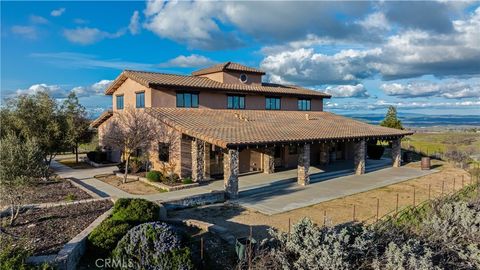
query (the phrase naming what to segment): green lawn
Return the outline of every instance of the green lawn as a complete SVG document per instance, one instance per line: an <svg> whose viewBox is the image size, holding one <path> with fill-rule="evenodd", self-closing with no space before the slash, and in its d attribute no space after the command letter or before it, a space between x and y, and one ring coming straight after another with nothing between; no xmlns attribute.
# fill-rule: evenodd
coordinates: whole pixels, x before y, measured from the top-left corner
<svg viewBox="0 0 480 270"><path fill-rule="evenodd" d="M480 153L480 134L468 132L444 132L440 133L417 133L402 140L402 145L405 149L412 145L417 150L427 153L444 152L450 148L457 148L460 150L473 153Z"/></svg>

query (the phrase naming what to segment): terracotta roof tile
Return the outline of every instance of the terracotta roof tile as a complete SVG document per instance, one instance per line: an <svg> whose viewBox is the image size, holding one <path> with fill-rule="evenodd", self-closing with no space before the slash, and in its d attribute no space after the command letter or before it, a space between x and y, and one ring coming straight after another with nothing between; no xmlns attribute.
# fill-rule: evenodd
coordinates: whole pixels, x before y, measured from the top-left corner
<svg viewBox="0 0 480 270"><path fill-rule="evenodd" d="M97 128L103 123L107 120L112 116L113 116L113 112L110 110L106 111L104 111L99 117L90 123L90 127Z"/></svg>
<svg viewBox="0 0 480 270"><path fill-rule="evenodd" d="M267 83L257 84L231 84L221 83L204 77L190 76L140 71L125 70L121 74L105 91L106 94L112 94L128 77L147 87L154 88L178 88L183 89L187 88L196 89L207 89L219 91L264 94L290 95L312 97L330 98L331 96L321 92L295 86L291 86Z"/></svg>
<svg viewBox="0 0 480 270"><path fill-rule="evenodd" d="M199 138L213 144L223 147L232 147L250 145L257 145L277 143L306 142L341 139L376 138L398 137L413 134L411 131L393 129L369 124L326 112L276 111L248 110L224 110L165 108L150 108L146 111L161 121L187 135Z"/></svg>
<svg viewBox="0 0 480 270"><path fill-rule="evenodd" d="M258 69L246 66L236 63L230 62L226 62L202 69L192 72L192 75L196 75L195 76L207 74L224 71L235 71L251 73L264 74L266 73Z"/></svg>

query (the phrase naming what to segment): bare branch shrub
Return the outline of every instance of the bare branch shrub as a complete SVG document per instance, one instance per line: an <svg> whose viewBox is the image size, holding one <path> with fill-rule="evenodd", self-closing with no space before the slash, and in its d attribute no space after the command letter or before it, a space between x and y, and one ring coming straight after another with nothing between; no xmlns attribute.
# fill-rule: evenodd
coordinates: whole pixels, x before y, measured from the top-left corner
<svg viewBox="0 0 480 270"><path fill-rule="evenodd" d="M115 150L119 150L124 154L125 166L124 183L126 183L130 159L137 150L144 152L148 151L153 143L159 135L158 126L155 120L142 109L137 109L128 107L121 111L116 111L110 120L106 124L105 132L102 139L105 145Z"/></svg>

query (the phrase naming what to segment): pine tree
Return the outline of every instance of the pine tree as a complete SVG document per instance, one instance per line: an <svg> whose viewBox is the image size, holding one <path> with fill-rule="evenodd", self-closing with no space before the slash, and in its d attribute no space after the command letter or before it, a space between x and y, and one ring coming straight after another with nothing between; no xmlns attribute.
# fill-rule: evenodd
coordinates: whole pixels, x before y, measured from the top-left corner
<svg viewBox="0 0 480 270"><path fill-rule="evenodd" d="M395 107L394 106L390 106L384 120L379 124L382 126L392 128L399 129L403 130L404 129L401 122L397 117L397 111Z"/></svg>

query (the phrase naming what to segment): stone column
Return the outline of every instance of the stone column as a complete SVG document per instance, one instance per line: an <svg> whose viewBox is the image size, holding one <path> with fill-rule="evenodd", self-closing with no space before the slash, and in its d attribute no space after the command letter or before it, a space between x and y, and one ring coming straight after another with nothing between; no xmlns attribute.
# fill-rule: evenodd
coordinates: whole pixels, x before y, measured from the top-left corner
<svg viewBox="0 0 480 270"><path fill-rule="evenodd" d="M224 187L226 194L227 198L234 199L238 198L238 185L239 163L239 151L234 149L227 149L224 153L224 161L223 159L224 167Z"/></svg>
<svg viewBox="0 0 480 270"><path fill-rule="evenodd" d="M212 146L211 144L207 143L205 143L204 165L204 178L206 179L210 179L210 154Z"/></svg>
<svg viewBox="0 0 480 270"><path fill-rule="evenodd" d="M360 140L362 141L356 142L354 144L354 165L355 173L356 175L360 175L365 173L365 144L365 140Z"/></svg>
<svg viewBox="0 0 480 270"><path fill-rule="evenodd" d="M269 147L271 148L266 148L263 153L263 172L267 174L270 174L275 172L274 163L274 155L275 151L273 147Z"/></svg>
<svg viewBox="0 0 480 270"><path fill-rule="evenodd" d="M324 165L329 163L329 144L327 143L321 143L320 146L320 164Z"/></svg>
<svg viewBox="0 0 480 270"><path fill-rule="evenodd" d="M192 142L192 175L192 180L195 182L202 182L204 179L205 156L205 142L201 140L195 138Z"/></svg>
<svg viewBox="0 0 480 270"><path fill-rule="evenodd" d="M298 161L297 172L298 176L297 181L298 184L304 186L309 184L310 180L309 170L310 164L310 144L305 144L304 146L300 146L298 149Z"/></svg>
<svg viewBox="0 0 480 270"><path fill-rule="evenodd" d="M401 140L399 137L398 139L392 140L392 152L391 150L392 156L392 166L395 167L400 167L401 165Z"/></svg>

